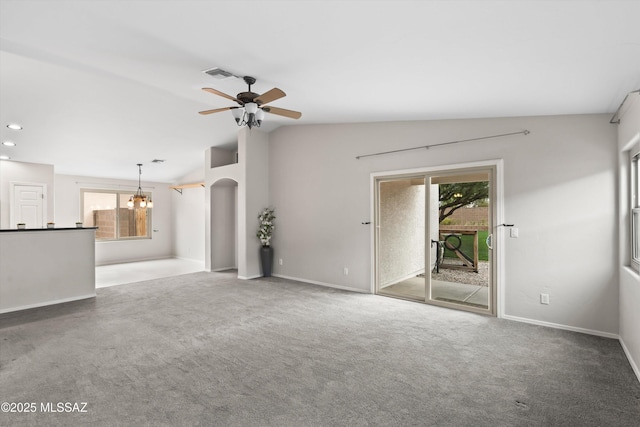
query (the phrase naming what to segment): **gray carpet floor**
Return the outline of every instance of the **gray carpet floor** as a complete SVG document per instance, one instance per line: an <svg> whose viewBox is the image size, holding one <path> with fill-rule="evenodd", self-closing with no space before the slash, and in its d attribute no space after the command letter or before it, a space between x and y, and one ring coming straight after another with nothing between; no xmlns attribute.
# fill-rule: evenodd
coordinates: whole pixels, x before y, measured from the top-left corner
<svg viewBox="0 0 640 427"><path fill-rule="evenodd" d="M640 422L640 385L616 340L529 325L380 296L352 293L274 278L240 281L229 273L200 273L100 289L94 299L0 316L0 402L36 403L36 413L0 413L1 426L400 426L638 426ZM41 403L56 408L58 403L86 403L85 412L42 412Z"/></svg>

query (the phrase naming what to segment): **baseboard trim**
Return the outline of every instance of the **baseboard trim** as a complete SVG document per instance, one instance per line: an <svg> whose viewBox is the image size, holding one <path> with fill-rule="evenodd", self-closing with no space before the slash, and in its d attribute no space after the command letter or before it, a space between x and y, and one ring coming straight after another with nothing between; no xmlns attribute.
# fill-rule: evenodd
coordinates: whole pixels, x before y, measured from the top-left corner
<svg viewBox="0 0 640 427"><path fill-rule="evenodd" d="M640 382L640 369L633 358L630 352L625 344L623 339L619 338L620 343L627 358L639 382Z"/></svg>
<svg viewBox="0 0 640 427"><path fill-rule="evenodd" d="M232 267L228 267L213 269L209 270L212 272L219 272L224 271L237 269L237 267L233 266Z"/></svg>
<svg viewBox="0 0 640 427"><path fill-rule="evenodd" d="M370 294L369 290L366 290L339 285L323 282L316 281L294 277L277 274L273 274L273 277L276 277L289 280L317 285L343 290L360 293Z"/></svg>
<svg viewBox="0 0 640 427"><path fill-rule="evenodd" d="M8 313L18 311L25 310L42 307L64 303L76 301L96 297L96 293L95 293L85 295L68 298L61 299L50 301L10 308L0 309L0 314Z"/></svg>
<svg viewBox="0 0 640 427"><path fill-rule="evenodd" d="M184 258L186 257L173 256L168 259L175 259L187 261L191 262L200 263L204 264L205 262L204 260L200 259Z"/></svg>
<svg viewBox="0 0 640 427"><path fill-rule="evenodd" d="M421 269L403 276L399 277L389 280L385 283L380 285L380 289L412 278L416 277L420 274L425 274L425 268Z"/></svg>
<svg viewBox="0 0 640 427"><path fill-rule="evenodd" d="M617 334L589 329L576 327L560 324L515 316L507 315L503 315L501 318L508 320L516 321L536 325L582 333L597 336L608 338L616 339L620 339L619 335Z"/></svg>
<svg viewBox="0 0 640 427"><path fill-rule="evenodd" d="M250 280L263 277L262 275L256 275L254 276L237 276L238 279L245 280Z"/></svg>
<svg viewBox="0 0 640 427"><path fill-rule="evenodd" d="M114 260L103 262L96 262L95 266L98 267L103 266L107 266L119 264L135 263L140 262L152 261L161 260L174 259L174 256L158 256L160 257L155 257L135 259ZM104 243L110 243L108 242L101 242Z"/></svg>

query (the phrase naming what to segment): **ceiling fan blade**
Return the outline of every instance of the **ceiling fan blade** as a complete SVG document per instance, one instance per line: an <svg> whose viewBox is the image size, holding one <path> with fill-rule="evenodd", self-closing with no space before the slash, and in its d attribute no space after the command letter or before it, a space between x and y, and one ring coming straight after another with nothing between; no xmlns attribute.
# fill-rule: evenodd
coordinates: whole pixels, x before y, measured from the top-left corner
<svg viewBox="0 0 640 427"><path fill-rule="evenodd" d="M202 90L206 91L213 94L220 96L235 102L238 102L238 100L234 97L224 93L212 88L203 88Z"/></svg>
<svg viewBox="0 0 640 427"><path fill-rule="evenodd" d="M273 107L264 107L261 109L268 113L279 115L290 118L295 119L299 119L303 113L295 111L281 108Z"/></svg>
<svg viewBox="0 0 640 427"><path fill-rule="evenodd" d="M229 110L239 107L224 107L222 108L214 109L202 111L199 112L199 114L204 115L206 115Z"/></svg>
<svg viewBox="0 0 640 427"><path fill-rule="evenodd" d="M263 105L286 96L286 94L281 90L277 88L274 88L260 95L253 100L259 105Z"/></svg>

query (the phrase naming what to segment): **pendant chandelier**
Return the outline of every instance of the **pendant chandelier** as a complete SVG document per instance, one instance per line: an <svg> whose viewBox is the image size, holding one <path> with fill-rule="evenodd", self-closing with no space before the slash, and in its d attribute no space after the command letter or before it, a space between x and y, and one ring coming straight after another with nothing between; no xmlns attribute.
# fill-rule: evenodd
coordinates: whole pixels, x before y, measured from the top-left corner
<svg viewBox="0 0 640 427"><path fill-rule="evenodd" d="M139 208L144 209L149 208L153 208L153 202L149 196L149 198L142 192L141 185L141 168L142 164L137 164L139 171L139 185L137 190L135 194L131 196L127 204L129 209Z"/></svg>

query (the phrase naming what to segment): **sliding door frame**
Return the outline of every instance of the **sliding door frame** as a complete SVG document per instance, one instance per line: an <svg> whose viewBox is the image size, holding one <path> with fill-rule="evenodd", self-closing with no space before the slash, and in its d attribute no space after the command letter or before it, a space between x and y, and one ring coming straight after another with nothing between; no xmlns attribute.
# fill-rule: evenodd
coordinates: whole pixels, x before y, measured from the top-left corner
<svg viewBox="0 0 640 427"><path fill-rule="evenodd" d="M427 175L457 171L463 173L475 169L492 169L494 173L492 177L493 184L492 193L494 205L493 209L492 228L489 232L493 234L492 240L493 248L492 252L493 262L492 268L495 286L490 304L494 306L493 314L499 318L504 315L504 242L504 227L500 226L504 221L504 196L503 163L502 159L491 160L465 163L442 165L420 168L375 172L370 175L370 216L373 220L371 230L371 274L370 293L377 294L376 285L378 281L378 274L377 255L379 247L377 228L379 222L378 213L378 181L396 178L410 177L423 174ZM429 269L428 264L425 269Z"/></svg>

